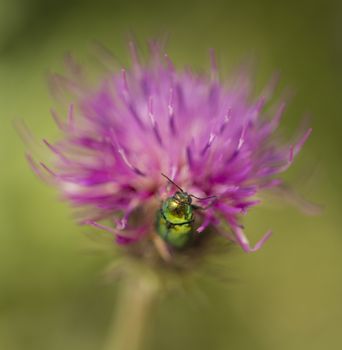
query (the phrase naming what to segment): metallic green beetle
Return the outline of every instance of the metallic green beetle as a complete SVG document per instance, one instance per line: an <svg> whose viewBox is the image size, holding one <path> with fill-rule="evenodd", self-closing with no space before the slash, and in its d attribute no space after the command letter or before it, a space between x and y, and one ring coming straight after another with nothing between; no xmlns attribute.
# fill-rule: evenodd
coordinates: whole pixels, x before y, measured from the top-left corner
<svg viewBox="0 0 342 350"><path fill-rule="evenodd" d="M206 209L192 204L192 197L202 200L217 197L213 196L204 198L199 198L191 194L185 193L181 187L180 187L165 175L161 174L179 189L173 196L167 198L162 204L162 206L157 213L157 217L156 226L158 235L166 242L170 245L176 248L182 248L190 241L193 236L194 222L194 209Z"/></svg>

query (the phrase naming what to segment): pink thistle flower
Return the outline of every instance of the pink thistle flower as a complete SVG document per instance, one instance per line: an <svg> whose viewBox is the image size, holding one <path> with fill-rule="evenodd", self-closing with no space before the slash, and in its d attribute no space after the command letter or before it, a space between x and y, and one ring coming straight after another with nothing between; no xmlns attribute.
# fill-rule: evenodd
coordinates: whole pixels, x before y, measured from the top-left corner
<svg viewBox="0 0 342 350"><path fill-rule="evenodd" d="M251 80L242 73L234 83L219 81L215 63L209 74L199 74L184 70L176 70L167 56L162 55L159 47L153 45L149 62L142 64L134 50L132 67L108 74L98 85L91 87L84 85L81 78L72 79L57 77L59 83L57 87L73 94L73 102L69 109L67 121L63 121L53 112L54 118L61 132L61 138L55 143L44 142L55 158L51 165L37 164L29 155L29 160L35 172L58 187L63 197L76 207L82 209L81 223L112 232L119 244L126 244L148 239L155 230L155 218L163 200L177 190L160 174L164 174L188 192L198 197L215 197L206 201L205 209L197 212L195 235L201 236L206 228L214 227L215 231L235 242L246 252L258 250L270 236L272 232L267 232L254 246L250 245L241 225L241 218L251 207L260 204L256 197L261 190L280 186L281 180L276 177L289 167L311 133L311 128L293 144L282 144L274 137L284 110L284 103L279 104L273 115L264 112L264 105L270 98L269 93L252 102L251 95ZM79 75L79 70L73 67L73 71ZM105 226L103 220L110 220Z"/></svg>

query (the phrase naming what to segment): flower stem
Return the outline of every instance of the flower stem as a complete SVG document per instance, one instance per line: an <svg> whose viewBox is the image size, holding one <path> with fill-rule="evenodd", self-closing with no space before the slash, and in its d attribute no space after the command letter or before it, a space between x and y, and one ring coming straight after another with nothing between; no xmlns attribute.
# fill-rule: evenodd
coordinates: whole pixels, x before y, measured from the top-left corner
<svg viewBox="0 0 342 350"><path fill-rule="evenodd" d="M135 274L127 276L122 282L122 287L119 296L115 315L104 350L141 350L143 347L144 336L149 322L151 312L159 290L157 281L149 276Z"/></svg>

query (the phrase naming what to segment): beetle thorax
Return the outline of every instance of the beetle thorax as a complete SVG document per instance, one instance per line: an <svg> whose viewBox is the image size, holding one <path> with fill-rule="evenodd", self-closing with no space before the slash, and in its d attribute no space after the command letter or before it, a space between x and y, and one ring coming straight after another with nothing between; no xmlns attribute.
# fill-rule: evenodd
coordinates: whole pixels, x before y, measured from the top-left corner
<svg viewBox="0 0 342 350"><path fill-rule="evenodd" d="M166 220L172 224L179 224L191 221L193 218L193 210L191 204L191 198L187 193L178 192L173 196L168 198L163 204L162 210L164 216Z"/></svg>

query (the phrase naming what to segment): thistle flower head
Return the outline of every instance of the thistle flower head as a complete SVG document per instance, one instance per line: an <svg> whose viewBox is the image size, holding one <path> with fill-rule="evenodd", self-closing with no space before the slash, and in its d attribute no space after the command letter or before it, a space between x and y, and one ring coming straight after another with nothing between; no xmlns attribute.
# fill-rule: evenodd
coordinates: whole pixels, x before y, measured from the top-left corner
<svg viewBox="0 0 342 350"><path fill-rule="evenodd" d="M70 107L67 120L63 121L53 114L60 130L60 138L54 143L43 141L55 156L51 164L38 164L30 157L30 161L36 172L56 185L64 198L81 210L80 222L112 232L118 244L130 244L149 239L156 234L156 215L164 201L178 191L191 195L195 218L192 226L194 238L200 237L207 228L214 228L217 233L238 244L246 252L256 251L270 237L270 231L263 236L256 245L251 246L242 228L241 219L249 208L259 203L257 196L262 189L280 186L281 181L276 177L289 167L309 135L310 129L293 144L284 144L275 136L285 104L281 103L271 112L265 113L265 105L271 97L267 94L253 100L251 94L252 83L246 73L240 74L234 82L222 82L218 77L215 63L208 74L201 74L175 69L168 57L162 53L161 48L153 46L148 62L142 62L133 51L131 68L111 72L95 86L84 86L81 79L59 78L60 87L73 93L73 102Z"/></svg>

